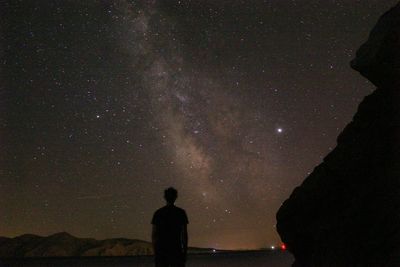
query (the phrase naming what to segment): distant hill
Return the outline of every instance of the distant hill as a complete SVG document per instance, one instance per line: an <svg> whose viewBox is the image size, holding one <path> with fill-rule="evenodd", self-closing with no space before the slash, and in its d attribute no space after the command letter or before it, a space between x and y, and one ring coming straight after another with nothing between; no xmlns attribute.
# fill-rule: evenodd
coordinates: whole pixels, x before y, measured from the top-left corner
<svg viewBox="0 0 400 267"><path fill-rule="evenodd" d="M120 238L102 240L98 240L89 238L77 238L65 232L61 232L45 237L35 235L27 234L12 238L0 237L0 258L17 257L66 257L89 256L122 256L145 255L152 255L153 252L151 243L145 241Z"/></svg>
<svg viewBox="0 0 400 267"><path fill-rule="evenodd" d="M77 238L65 232L61 232L45 237L29 234L22 235L14 238L0 237L0 258L27 257L68 257L91 256L128 256L149 255L153 255L152 243L145 241L132 239L118 238L102 240L98 240L90 238ZM209 253L214 251L212 249L204 248L189 248L189 253Z"/></svg>

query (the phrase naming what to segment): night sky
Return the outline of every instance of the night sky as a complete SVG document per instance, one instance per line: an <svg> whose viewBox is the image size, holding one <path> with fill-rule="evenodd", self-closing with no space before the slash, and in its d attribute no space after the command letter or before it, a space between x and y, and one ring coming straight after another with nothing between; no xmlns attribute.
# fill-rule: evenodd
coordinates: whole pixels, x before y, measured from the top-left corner
<svg viewBox="0 0 400 267"><path fill-rule="evenodd" d="M130 0L76 1L53 0L49 1L3 1L0 5L0 75L0 235L11 237L26 233L45 235L66 231L79 237L109 238L122 237L150 240L152 213L164 204L162 193L167 186L175 186L179 192L177 205L188 211L190 245L223 248L259 248L281 243L274 229L276 212L280 205L334 146L336 137L350 120L362 98L373 91L373 86L349 67L349 62L379 17L398 1L394 0L271 0L267 1L159 0L134 1Z"/></svg>

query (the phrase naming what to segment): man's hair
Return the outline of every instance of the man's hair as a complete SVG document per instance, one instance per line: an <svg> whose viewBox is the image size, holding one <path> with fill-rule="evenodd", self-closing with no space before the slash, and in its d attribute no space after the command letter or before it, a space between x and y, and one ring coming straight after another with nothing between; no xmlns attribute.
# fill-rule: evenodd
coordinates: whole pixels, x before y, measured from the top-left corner
<svg viewBox="0 0 400 267"><path fill-rule="evenodd" d="M178 194L177 190L175 188L171 187L167 188L164 192L164 197L167 202L172 204L176 201Z"/></svg>

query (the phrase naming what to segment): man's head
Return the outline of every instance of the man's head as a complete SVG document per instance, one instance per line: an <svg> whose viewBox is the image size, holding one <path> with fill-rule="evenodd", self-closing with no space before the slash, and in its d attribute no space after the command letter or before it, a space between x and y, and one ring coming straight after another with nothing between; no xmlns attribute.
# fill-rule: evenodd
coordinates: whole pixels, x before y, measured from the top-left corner
<svg viewBox="0 0 400 267"><path fill-rule="evenodd" d="M176 201L178 194L177 190L175 188L171 187L167 188L164 192L164 197L168 204L174 204L175 200Z"/></svg>

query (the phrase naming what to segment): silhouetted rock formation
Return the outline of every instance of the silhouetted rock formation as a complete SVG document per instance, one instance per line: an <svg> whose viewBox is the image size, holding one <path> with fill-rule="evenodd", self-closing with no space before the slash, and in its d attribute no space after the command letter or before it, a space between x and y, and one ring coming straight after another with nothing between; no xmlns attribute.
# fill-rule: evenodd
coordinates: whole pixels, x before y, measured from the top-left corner
<svg viewBox="0 0 400 267"><path fill-rule="evenodd" d="M390 267L400 266L400 94L400 3L381 18L367 41L358 51L356 59L352 61L352 67L379 87L362 101L353 120L338 137L337 146L305 180L302 185L296 188L288 200L284 202L277 215L277 229L283 241L296 258L294 266L315 267L332 267L363 266Z"/></svg>
<svg viewBox="0 0 400 267"><path fill-rule="evenodd" d="M146 241L125 239L116 239L98 240L86 238L77 238L67 233L63 232L44 237L33 235L24 235L13 238L8 238L0 237L0 258L19 257L65 257L88 256L122 256L145 255L153 255L152 244Z"/></svg>

